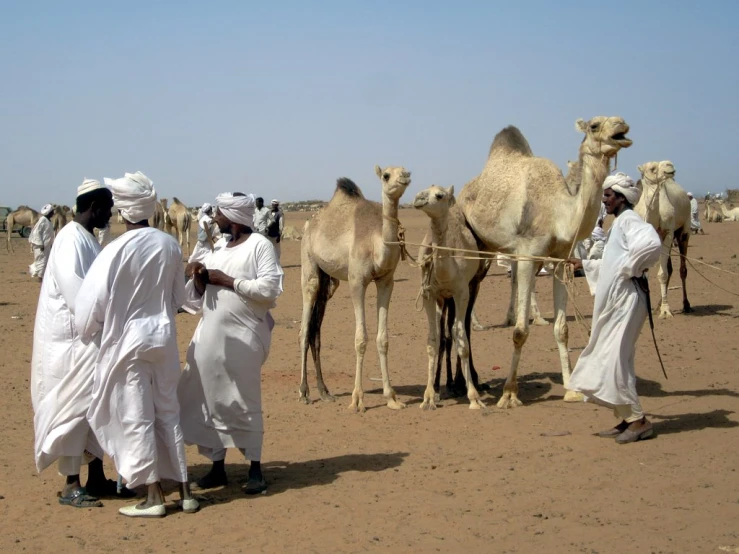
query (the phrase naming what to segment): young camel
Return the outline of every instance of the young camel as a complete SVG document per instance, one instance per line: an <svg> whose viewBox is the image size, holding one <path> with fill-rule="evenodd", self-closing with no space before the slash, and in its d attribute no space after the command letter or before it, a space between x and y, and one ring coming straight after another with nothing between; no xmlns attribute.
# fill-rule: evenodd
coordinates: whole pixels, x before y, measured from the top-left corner
<svg viewBox="0 0 739 554"><path fill-rule="evenodd" d="M470 299L469 283L475 278L485 261L453 256L455 252L422 246L419 252L419 260L424 260L421 279L423 290L424 306L428 323L427 347L428 361L428 379L423 401L420 407L424 409L435 409L438 398L434 387L439 354L439 338L444 300L452 298L454 302L454 322L452 326L452 337L466 383L470 409L485 409L471 377L469 358L469 338L464 325ZM447 189L434 185L418 194L414 200L413 207L424 211L430 218L429 228L423 242L426 245L477 251L477 244L471 232L466 226L463 213L455 204L452 186Z"/></svg>
<svg viewBox="0 0 739 554"><path fill-rule="evenodd" d="M621 148L629 147L633 142L625 136L630 128L621 117L600 117L588 121L578 120L575 127L585 135L579 150L581 182L570 189L560 170L552 161L534 156L527 141L517 128L509 126L497 134L491 146L487 162L480 175L464 187L458 199L468 224L486 251L508 253L520 256L537 256L563 259L569 257L573 243L589 236L597 220L602 196L602 185L610 169L610 161ZM519 406L517 373L523 347L529 335L529 318L535 271L540 262L518 259L515 278L517 291L516 324L513 333L513 352L510 371L497 407L505 408ZM568 332L566 317L567 293L564 282L564 264L557 264L553 280L555 317L554 333L558 348L565 388L569 382L571 368L567 344ZM569 391L565 395L565 401L582 401L582 395Z"/></svg>
<svg viewBox="0 0 739 554"><path fill-rule="evenodd" d="M690 236L690 201L684 189L674 181L675 169L671 161L648 162L636 168L640 171L643 194L633 210L656 229L662 241L662 248L658 278L661 290L660 319L673 317L667 298L668 289L673 270L671 251L673 240L677 243L680 259L680 273L683 295L683 313L689 313L693 311L688 300L686 287L687 273L686 257Z"/></svg>
<svg viewBox="0 0 739 554"><path fill-rule="evenodd" d="M32 228L37 222L40 216L38 212L24 205L21 205L15 210L9 213L6 219L6 248L8 252L15 251L11 241L11 237L15 225Z"/></svg>
<svg viewBox="0 0 739 554"><path fill-rule="evenodd" d="M327 303L341 281L348 281L354 308L356 327L355 331L356 375L350 410L364 412L362 380L363 362L367 340L365 317L365 295L369 283L375 282L377 290L378 335L376 340L383 382L383 394L390 409L400 409L406 406L398 400L390 383L387 360L388 344L387 317L394 281L394 275L400 256L400 246L387 244L398 241L398 203L411 181L409 172L402 167L388 167L383 170L376 166L375 170L382 183L382 204L366 200L358 186L346 178L338 179L335 194L326 207L305 224L301 246L301 281L303 308L300 336L301 354L301 379L299 399L306 404L310 403L307 379L307 353L310 348L316 370L318 390L323 401L333 400L323 381L320 362L320 330Z"/></svg>

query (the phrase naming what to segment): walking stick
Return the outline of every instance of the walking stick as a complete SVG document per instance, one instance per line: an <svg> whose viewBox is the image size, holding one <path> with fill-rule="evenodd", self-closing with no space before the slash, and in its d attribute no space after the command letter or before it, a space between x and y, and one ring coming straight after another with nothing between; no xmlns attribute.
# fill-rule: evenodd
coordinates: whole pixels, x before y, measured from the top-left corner
<svg viewBox="0 0 739 554"><path fill-rule="evenodd" d="M636 277L632 278L636 287L644 292L646 296L646 305L648 313L650 328L655 348L660 364L663 373L666 380L668 379L655 336L651 302L648 278L645 274L640 277Z"/></svg>

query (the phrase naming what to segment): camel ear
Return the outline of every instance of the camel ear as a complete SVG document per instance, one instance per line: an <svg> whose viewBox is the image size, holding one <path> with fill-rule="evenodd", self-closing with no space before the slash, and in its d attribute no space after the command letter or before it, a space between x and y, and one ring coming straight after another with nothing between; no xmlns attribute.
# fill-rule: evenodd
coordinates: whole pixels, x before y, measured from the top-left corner
<svg viewBox="0 0 739 554"><path fill-rule="evenodd" d="M452 198L454 195L454 186L452 185L447 188L447 192Z"/></svg>
<svg viewBox="0 0 739 554"><path fill-rule="evenodd" d="M382 173L382 170L379 165L375 165L375 172L378 177L381 177Z"/></svg>
<svg viewBox="0 0 739 554"><path fill-rule="evenodd" d="M637 165L637 170L643 175L645 172L645 166L643 165L639 165L638 167Z"/></svg>
<svg viewBox="0 0 739 554"><path fill-rule="evenodd" d="M577 131L584 133L588 132L587 131L588 125L587 127L587 122L585 121L581 118L580 118L576 120L576 122L575 127Z"/></svg>

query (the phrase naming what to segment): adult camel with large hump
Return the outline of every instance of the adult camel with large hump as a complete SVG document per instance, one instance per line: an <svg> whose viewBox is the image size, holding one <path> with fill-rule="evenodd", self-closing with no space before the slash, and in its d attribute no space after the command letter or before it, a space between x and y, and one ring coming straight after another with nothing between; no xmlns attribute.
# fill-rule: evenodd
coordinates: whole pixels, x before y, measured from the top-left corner
<svg viewBox="0 0 739 554"><path fill-rule="evenodd" d="M632 141L626 137L629 127L622 118L598 116L589 121L577 120L576 129L585 135L579 149L580 183L569 187L561 171L552 161L534 156L523 134L515 127L509 126L497 134L490 148L488 159L480 175L466 185L457 199L470 226L485 250L525 257L517 261L517 271L512 275L517 291L516 322L513 333L513 352L510 371L498 407L505 408L519 406L517 374L523 347L528 337L531 299L536 269L541 262L524 258L532 256L563 259L569 257L574 242L588 237L597 220L602 194L602 184L610 170L610 162L620 149L631 146ZM568 329L566 319L567 290L564 281L564 263L556 266L553 282L554 294L554 335L558 347L564 384L568 385L571 369L568 348ZM577 401L583 398L579 394L568 390L564 400Z"/></svg>
<svg viewBox="0 0 739 554"><path fill-rule="evenodd" d="M390 383L387 360L388 346L387 317L394 281L394 274L401 255L400 246L390 243L398 241L398 203L411 181L410 173L402 167L389 167L382 169L376 165L375 170L382 184L382 204L366 200L357 184L346 178L339 179L332 199L317 215L306 223L301 244L301 281L303 308L300 334L301 356L301 369L300 400L306 404L310 402L307 378L307 355L310 348L316 370L318 390L323 401L333 400L323 380L320 359L320 332L326 306L341 281L349 282L356 323L355 334L356 367L355 382L350 409L364 412L362 374L367 338L365 315L365 299L367 287L373 281L377 289L377 304L378 332L376 340L383 382L383 394L390 409L402 409L405 405L397 399L396 394Z"/></svg>
<svg viewBox="0 0 739 554"><path fill-rule="evenodd" d="M40 217L40 213L27 206L21 205L15 210L9 213L6 219L6 248L8 252L13 251L14 253L14 248L11 242L11 237L15 225L32 228L36 223Z"/></svg>
<svg viewBox="0 0 739 554"><path fill-rule="evenodd" d="M673 270L671 251L673 239L677 244L680 255L680 271L683 295L683 313L689 313L693 311L688 300L686 287L687 273L686 256L691 232L690 228L691 216L690 200L685 190L674 181L675 169L671 161L644 163L637 168L641 174L641 182L643 189L643 194L634 209L643 219L654 227L663 242L658 273L661 291L661 300L658 317L662 319L673 317L667 298L669 283Z"/></svg>

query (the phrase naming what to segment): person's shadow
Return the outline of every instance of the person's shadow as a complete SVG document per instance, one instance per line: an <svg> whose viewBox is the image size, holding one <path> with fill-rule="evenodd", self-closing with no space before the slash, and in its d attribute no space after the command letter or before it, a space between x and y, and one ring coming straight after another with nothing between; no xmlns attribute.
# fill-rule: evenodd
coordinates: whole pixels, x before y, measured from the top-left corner
<svg viewBox="0 0 739 554"><path fill-rule="evenodd" d="M702 413L689 413L666 416L655 414L649 414L649 418L652 420L655 431L658 435L717 428L722 429L738 427L739 423L728 418L729 415L735 413L732 411L718 409L710 412Z"/></svg>
<svg viewBox="0 0 739 554"><path fill-rule="evenodd" d="M329 485L335 481L344 473L353 471L364 472L380 472L399 467L409 454L404 451L394 453L361 454L350 454L300 462L271 461L262 464L262 470L268 485L267 495L279 494L289 490ZM226 469L228 473L229 485L221 488L202 491L192 490L195 497L207 503L227 503L237 499L248 498L240 488L247 481L249 464L235 464L227 462ZM210 464L197 464L187 470L195 480L210 470Z"/></svg>

